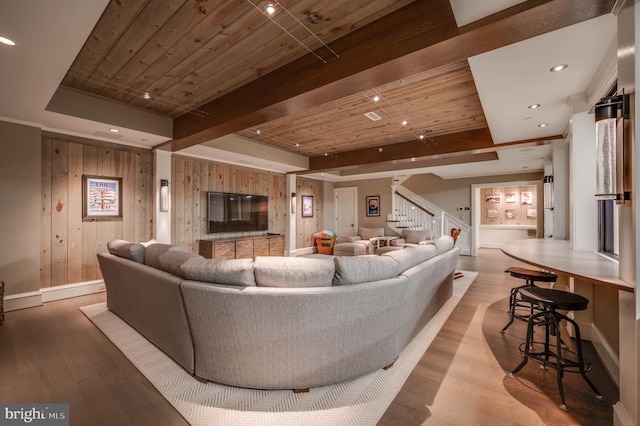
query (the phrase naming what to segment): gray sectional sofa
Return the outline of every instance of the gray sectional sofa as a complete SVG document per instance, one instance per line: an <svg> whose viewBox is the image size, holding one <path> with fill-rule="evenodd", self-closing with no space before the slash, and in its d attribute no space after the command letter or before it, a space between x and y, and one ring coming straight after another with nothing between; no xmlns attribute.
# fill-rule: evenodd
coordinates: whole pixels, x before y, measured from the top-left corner
<svg viewBox="0 0 640 426"><path fill-rule="evenodd" d="M377 256L259 257L255 259L213 260L181 251L179 247L162 244L145 245L120 241L109 242L109 253L98 254L107 292L107 307L196 377L228 385L261 389L301 389L332 384L359 376L392 364L402 350L452 294L452 283L459 253L450 237L443 237L430 244L406 248Z"/></svg>

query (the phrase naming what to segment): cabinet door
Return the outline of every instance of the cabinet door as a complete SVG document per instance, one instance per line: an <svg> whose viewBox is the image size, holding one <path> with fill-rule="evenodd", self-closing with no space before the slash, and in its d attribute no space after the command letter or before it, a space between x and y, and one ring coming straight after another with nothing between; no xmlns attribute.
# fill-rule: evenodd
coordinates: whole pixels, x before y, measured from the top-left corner
<svg viewBox="0 0 640 426"><path fill-rule="evenodd" d="M236 258L239 259L249 258L253 258L254 254L254 240L237 240L236 243Z"/></svg>
<svg viewBox="0 0 640 426"><path fill-rule="evenodd" d="M262 239L258 239L254 240L254 256L270 256L269 239L263 238Z"/></svg>
<svg viewBox="0 0 640 426"><path fill-rule="evenodd" d="M213 241L205 240L199 240L199 254L205 258L211 259L213 258L213 254L214 248Z"/></svg>
<svg viewBox="0 0 640 426"><path fill-rule="evenodd" d="M226 260L231 259L235 259L235 241L224 241L222 242L215 242L215 250L214 259L224 259Z"/></svg>
<svg viewBox="0 0 640 426"><path fill-rule="evenodd" d="M284 237L280 236L278 237L271 238L269 239L270 245L270 255L273 256L283 256L284 254Z"/></svg>

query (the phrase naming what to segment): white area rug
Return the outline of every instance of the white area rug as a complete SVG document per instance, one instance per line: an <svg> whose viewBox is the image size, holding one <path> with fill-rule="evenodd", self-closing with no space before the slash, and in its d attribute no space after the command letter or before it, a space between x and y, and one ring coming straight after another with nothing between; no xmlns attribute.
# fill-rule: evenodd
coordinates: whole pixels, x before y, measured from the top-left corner
<svg viewBox="0 0 640 426"><path fill-rule="evenodd" d="M376 425L418 362L477 275L473 272L462 271L464 277L454 280L453 295L424 328L403 351L391 369L379 370L362 377L329 386L313 388L307 393L295 393L291 391L270 391L239 388L211 383L203 384L194 379L173 361L113 313L107 310L105 302L79 308L148 379L190 424L195 425L359 425Z"/></svg>

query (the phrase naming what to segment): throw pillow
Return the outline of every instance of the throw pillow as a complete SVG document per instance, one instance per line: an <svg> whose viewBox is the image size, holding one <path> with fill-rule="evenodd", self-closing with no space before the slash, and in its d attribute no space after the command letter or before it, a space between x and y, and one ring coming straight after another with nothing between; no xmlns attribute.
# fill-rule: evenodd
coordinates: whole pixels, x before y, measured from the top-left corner
<svg viewBox="0 0 640 426"><path fill-rule="evenodd" d="M144 264L155 268L160 269L161 265L160 257L165 251L170 250L181 251L181 247L177 245L173 245L160 243L154 243L145 248L145 253Z"/></svg>
<svg viewBox="0 0 640 426"><path fill-rule="evenodd" d="M134 261L140 263L144 264L145 260L145 248L142 244L138 243L134 243L124 240L117 239L107 242L107 248L110 253L114 255Z"/></svg>

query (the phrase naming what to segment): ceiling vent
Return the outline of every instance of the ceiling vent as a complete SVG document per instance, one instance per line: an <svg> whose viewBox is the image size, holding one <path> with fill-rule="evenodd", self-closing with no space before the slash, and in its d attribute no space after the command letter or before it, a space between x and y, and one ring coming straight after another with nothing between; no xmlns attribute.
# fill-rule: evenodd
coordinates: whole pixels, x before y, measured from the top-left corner
<svg viewBox="0 0 640 426"><path fill-rule="evenodd" d="M374 112L368 112L364 114L364 115L372 121L378 121L382 119L379 115Z"/></svg>

